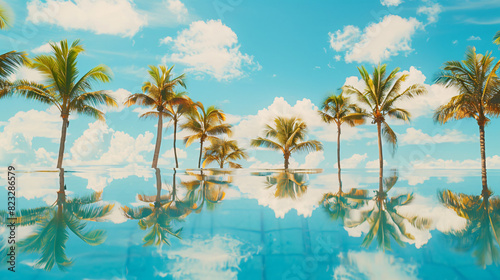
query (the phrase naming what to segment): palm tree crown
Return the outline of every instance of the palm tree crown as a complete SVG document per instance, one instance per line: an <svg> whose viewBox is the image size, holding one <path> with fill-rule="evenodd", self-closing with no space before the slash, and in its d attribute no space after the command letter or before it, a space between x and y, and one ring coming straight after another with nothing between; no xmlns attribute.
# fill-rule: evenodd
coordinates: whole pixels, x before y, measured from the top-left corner
<svg viewBox="0 0 500 280"><path fill-rule="evenodd" d="M200 140L200 152L198 164L199 169L201 166L201 162L203 149L203 145L206 140L212 141L219 135L224 134L231 135L231 125L224 123L226 117L222 110L219 109L214 106L211 106L206 109L202 103L199 102L195 104L196 108L188 116L187 122L181 125L181 128L188 130L192 135L185 137L184 141L187 147L197 140Z"/></svg>
<svg viewBox="0 0 500 280"><path fill-rule="evenodd" d="M17 91L19 95L44 103L56 106L60 112L63 122L58 162L57 167L61 169L66 135L66 129L69 124L68 120L70 113L74 112L90 116L104 121L104 113L95 107L102 104L110 106L117 106L115 99L108 94L106 90L91 91L93 82L109 82L111 78L111 72L107 66L101 65L93 68L80 77L77 62L78 55L84 51L84 49L79 40L75 40L70 46L67 42L68 41L64 40L59 43L50 43L52 50L52 55L42 55L36 56L33 60L32 67L42 73L45 79L46 85L24 80L19 82L16 86Z"/></svg>
<svg viewBox="0 0 500 280"><path fill-rule="evenodd" d="M179 104L186 104L190 103L190 99L186 98L184 93L175 93L174 91L175 87L179 85L185 88L185 75L181 74L180 76L174 77L172 72L173 66L167 69L167 67L163 66L158 67L150 65L150 69L148 72L151 80L144 82L142 88L142 93L138 93L130 95L124 104L127 106L136 105L150 107L154 109L143 114L139 117L154 117L158 118L157 136L156 141L155 150L152 163L152 168L156 168L159 156L162 135L163 123L163 117L166 117L165 108Z"/></svg>
<svg viewBox="0 0 500 280"><path fill-rule="evenodd" d="M251 141L251 145L255 147L264 147L283 152L285 162L284 165L285 169L288 169L290 155L295 152L308 151L318 151L323 150L323 146L321 142L314 140L305 141L307 134L307 124L300 119L293 117L289 118L281 117L276 117L274 120L274 128L267 124L264 133L266 138L259 137Z"/></svg>
<svg viewBox="0 0 500 280"><path fill-rule="evenodd" d="M228 163L231 168L242 168L242 166L234 161L248 158L248 156L244 149L241 149L238 145L236 140L229 140L223 139L213 138L209 147L205 148L204 154L205 154L204 158L203 167L213 162L217 162L220 168L223 168L225 163Z"/></svg>

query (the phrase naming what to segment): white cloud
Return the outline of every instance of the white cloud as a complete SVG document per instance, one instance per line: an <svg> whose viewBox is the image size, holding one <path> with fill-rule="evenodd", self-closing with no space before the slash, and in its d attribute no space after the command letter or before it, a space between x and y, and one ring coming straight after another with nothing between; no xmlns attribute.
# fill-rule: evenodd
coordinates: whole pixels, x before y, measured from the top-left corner
<svg viewBox="0 0 500 280"><path fill-rule="evenodd" d="M371 161L367 162L365 168L368 169L378 169L380 167L379 164L379 159L378 159ZM383 160L384 167L388 166L387 165L387 161L385 160Z"/></svg>
<svg viewBox="0 0 500 280"><path fill-rule="evenodd" d="M187 152L179 148L176 148L177 153L177 157L180 159L187 158ZM172 148L168 150L160 157L169 158L174 158L174 152L173 148Z"/></svg>
<svg viewBox="0 0 500 280"><path fill-rule="evenodd" d="M105 113L112 112L120 112L127 107L123 104L126 100L132 93L127 90L121 88L115 91L109 91L108 94L112 96L115 100L117 103L118 107L113 107L104 105L100 106L99 105L99 109Z"/></svg>
<svg viewBox="0 0 500 280"><path fill-rule="evenodd" d="M412 144L419 145L431 143L453 143L470 142L478 140L476 136L469 136L465 135L461 132L455 129L444 129L442 134L439 133L432 136L425 133L420 129L416 129L412 127L406 129L406 133L398 136L400 141L401 145L408 145Z"/></svg>
<svg viewBox="0 0 500 280"><path fill-rule="evenodd" d="M175 39L164 38L160 42L172 44L171 48L173 52L164 56L162 61L185 64L188 68L185 71L197 73L203 73L212 76L218 80L228 80L244 76L246 70L260 69L260 65L253 60L253 56L248 55L241 52L236 33L219 20L210 20L208 21L197 21L190 24L189 28L180 31Z"/></svg>
<svg viewBox="0 0 500 280"><path fill-rule="evenodd" d="M428 156L423 160L417 161L413 161L411 164L413 169L481 169L481 164L479 159L471 160L473 159L459 160L454 160L436 159ZM486 159L488 169L500 169L500 156L494 155Z"/></svg>
<svg viewBox="0 0 500 280"><path fill-rule="evenodd" d="M169 27L176 26L180 24L186 24L193 20L194 16L190 14L188 10L182 1L178 0L163 0L165 1L154 2L148 3L151 8L147 12L148 24L159 26L165 26Z"/></svg>
<svg viewBox="0 0 500 280"><path fill-rule="evenodd" d="M52 48L50 44L51 43L46 43L38 47L31 50L31 52L35 54L44 53L48 53L52 52Z"/></svg>
<svg viewBox="0 0 500 280"><path fill-rule="evenodd" d="M482 39L478 36L471 36L466 40L469 41L473 41L480 40Z"/></svg>
<svg viewBox="0 0 500 280"><path fill-rule="evenodd" d="M325 159L323 151L315 151L306 155L305 159L305 163L299 166L300 169L308 169L317 168L324 159Z"/></svg>
<svg viewBox="0 0 500 280"><path fill-rule="evenodd" d="M353 155L349 158L341 160L341 168L344 169L352 169L357 168L360 163L365 161L368 157L366 153L362 155L360 154L355 154ZM338 168L338 166L336 162L334 165L335 168Z"/></svg>
<svg viewBox="0 0 500 280"><path fill-rule="evenodd" d="M381 4L384 6L396 6L400 5L403 1L401 0L381 0Z"/></svg>
<svg viewBox="0 0 500 280"><path fill-rule="evenodd" d="M141 28L147 24L147 18L145 14L138 11L130 0L102 0L98 1L88 0L60 1L52 0L33 0L27 3L28 14L27 20L35 24L40 24L45 23L60 26L66 30L71 29L78 29L90 31L100 34L109 34L130 37L136 34Z"/></svg>
<svg viewBox="0 0 500 280"><path fill-rule="evenodd" d="M411 46L411 38L417 29L422 27L422 23L414 18L406 19L396 15L387 15L379 23L373 23L368 26L361 32L359 28L354 26L345 26L343 31L339 30L334 33L329 33L331 47L338 52L345 52L345 62L370 62L375 64L391 57L397 55L401 52L408 53L412 51Z"/></svg>
<svg viewBox="0 0 500 280"><path fill-rule="evenodd" d="M453 39L452 44L458 44L458 40L454 40Z"/></svg>
<svg viewBox="0 0 500 280"><path fill-rule="evenodd" d="M43 82L44 78L42 74L37 70L23 65L17 68L14 73L13 73L8 77L9 81L13 82L17 80L25 80L39 83Z"/></svg>
<svg viewBox="0 0 500 280"><path fill-rule="evenodd" d="M437 22L439 14L441 13L442 9L441 5L440 5L437 3L432 3L428 6L422 6L417 9L417 14L423 14L427 16L428 24L432 23Z"/></svg>

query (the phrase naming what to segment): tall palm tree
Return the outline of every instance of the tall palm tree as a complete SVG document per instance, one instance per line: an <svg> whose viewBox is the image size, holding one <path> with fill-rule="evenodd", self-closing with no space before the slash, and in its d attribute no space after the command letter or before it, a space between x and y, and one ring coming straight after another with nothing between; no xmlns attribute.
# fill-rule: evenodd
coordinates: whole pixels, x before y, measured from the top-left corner
<svg viewBox="0 0 500 280"><path fill-rule="evenodd" d="M178 160L176 148L177 132L177 127L180 120L182 116L191 112L195 109L194 104L190 98L185 95L185 93L181 92L176 94L175 92L176 98L185 98L187 101L183 102L170 103L166 105L164 113L166 117L170 118L173 123L174 131L173 147L176 166L178 169Z"/></svg>
<svg viewBox="0 0 500 280"><path fill-rule="evenodd" d="M488 265L494 263L498 265L500 261L500 199L498 196L492 197L490 189L483 189L481 195L456 194L448 189L438 193L438 197L441 203L445 206L455 211L461 217L466 219L467 223L465 229L450 233L455 237L456 247L459 251L474 251L472 255L477 258L477 263L484 268Z"/></svg>
<svg viewBox="0 0 500 280"><path fill-rule="evenodd" d="M289 118L281 117L276 117L274 120L274 128L267 124L264 133L266 138L259 137L251 140L251 145L255 147L263 147L282 152L284 157L284 168L288 170L289 163L289 159L292 153L304 151L319 151L324 149L322 143L316 140L311 140L305 141L307 134L307 124L300 119L293 117Z"/></svg>
<svg viewBox="0 0 500 280"><path fill-rule="evenodd" d="M100 105L117 106L115 99L108 94L106 90L91 91L93 82L109 82L111 78L111 72L107 66L101 65L93 68L80 77L77 62L78 55L84 51L84 49L79 40L75 40L70 46L67 42L68 41L64 40L59 43L50 43L52 50L52 55L42 55L36 56L33 60L32 67L41 72L44 76L46 83L45 85L23 80L18 83L16 87L18 94L29 99L56 106L61 113L62 121L62 129L57 167L61 169L64 155L67 128L69 124L69 115L74 112L90 116L100 120L104 120L104 113L94 106Z"/></svg>
<svg viewBox="0 0 500 280"><path fill-rule="evenodd" d="M487 52L485 55L477 54L475 48L471 47L466 50L465 60L461 61L449 61L444 63L443 70L436 79L436 83L445 85L447 87L453 87L457 89L458 95L452 97L448 103L437 108L434 117L435 121L443 124L452 119L474 118L479 126L480 136L481 167L482 171L482 188L487 188L486 158L485 149L485 127L489 122L491 117L498 117L500 114L500 80L496 73L500 65L500 60L495 63L495 58L491 56L491 52Z"/></svg>
<svg viewBox="0 0 500 280"><path fill-rule="evenodd" d="M494 43L498 45L500 45L500 31L498 31L493 38L493 43Z"/></svg>
<svg viewBox="0 0 500 280"><path fill-rule="evenodd" d="M341 174L341 162L340 151L341 129L342 124L346 123L348 125L352 127L359 125L364 124L366 115L364 111L355 104L350 101L349 97L344 96L342 93L338 95L332 95L326 98L323 102L321 111L318 111L324 122L329 123L334 123L337 127L337 157L338 177L340 192L342 187Z"/></svg>
<svg viewBox="0 0 500 280"><path fill-rule="evenodd" d="M156 141L155 149L151 167L156 169L159 156L162 136L163 124L163 117L165 117L165 109L169 105L188 104L190 100L185 98L183 93L177 95L174 91L175 87L179 85L185 88L185 74L175 77L173 75L173 66L167 69L166 65L157 67L150 65L148 72L151 80L144 82L142 88L142 93L131 94L124 103L126 106L137 105L151 107L153 110L140 115L141 118L153 117L158 118Z"/></svg>
<svg viewBox="0 0 500 280"><path fill-rule="evenodd" d="M144 246L154 245L158 246L163 243L169 245L168 234L180 239L180 235L182 228L174 230L171 224L176 221L180 221L190 214L191 210L178 207L176 199L176 181L175 170L173 177L173 189L171 193L167 195L161 195L161 190L162 186L160 169L156 168L156 182L157 192L156 196L152 196L138 195L138 199L143 202L154 203L147 206L132 208L125 206L121 208L128 219L140 220L138 223L141 230L145 230L149 228L151 230L143 237Z"/></svg>
<svg viewBox="0 0 500 280"><path fill-rule="evenodd" d="M62 270L71 265L73 261L67 257L65 251L65 244L69 237L68 228L83 241L90 245L95 246L103 243L106 238L104 230L95 230L84 232L87 223L83 221L100 221L108 215L113 208L114 204L101 204L102 192L95 192L87 197L70 199L66 197L64 179L64 169L60 169L60 186L57 200L51 207L41 207L34 209L21 211L16 219L17 226L34 225L36 226L35 232L23 240L19 241L19 247L21 251L31 253L40 253L41 257L35 266L42 267L46 270L51 270L56 263L60 270Z"/></svg>
<svg viewBox="0 0 500 280"><path fill-rule="evenodd" d="M222 110L212 106L208 107L205 111L204 105L199 102L196 105L196 109L189 113L187 122L181 125L181 128L185 129L192 133L191 136L185 137L184 141L187 147L195 141L199 139L200 143L200 151L198 164L198 168L201 168L201 163L203 151L203 145L206 140L211 140L216 138L216 136L224 134L231 135L231 125L224 123L226 117Z"/></svg>
<svg viewBox="0 0 500 280"><path fill-rule="evenodd" d="M245 150L239 147L236 140L229 140L216 138L210 139L211 145L204 150L204 154L203 169L207 165L213 162L217 162L220 168L224 168L225 163L229 163L228 164L230 168L242 168L242 166L234 161L241 159L247 159L248 156Z"/></svg>
<svg viewBox="0 0 500 280"><path fill-rule="evenodd" d="M372 123L377 125L379 156L379 164L380 168L379 175L379 192L383 191L383 167L382 134L387 142L391 144L394 152L397 144L397 137L395 133L386 121L388 117L401 120L408 122L410 121L410 113L406 110L402 108L396 107L398 101L414 97L426 93L425 86L418 84L414 84L403 90L402 87L409 75L407 74L398 75L399 69L398 67L388 74L386 72L386 64L375 66L371 77L364 66L357 68L365 85L365 89L358 89L350 85L345 85L342 88L346 94L352 94L356 96L360 104L358 105L368 107L368 117L372 118Z"/></svg>

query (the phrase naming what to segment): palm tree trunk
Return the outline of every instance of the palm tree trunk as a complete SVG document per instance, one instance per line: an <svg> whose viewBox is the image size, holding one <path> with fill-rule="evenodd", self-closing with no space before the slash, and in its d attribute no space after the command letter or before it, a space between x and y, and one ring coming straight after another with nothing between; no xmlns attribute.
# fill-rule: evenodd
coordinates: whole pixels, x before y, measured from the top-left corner
<svg viewBox="0 0 500 280"><path fill-rule="evenodd" d="M201 168L202 150L203 152L203 142L205 141L201 140L200 141L200 152L199 157L198 168Z"/></svg>
<svg viewBox="0 0 500 280"><path fill-rule="evenodd" d="M161 143L162 135L163 123L162 112L159 112L158 123L157 136L156 141L155 150L152 163L152 168L157 168L157 166L159 155Z"/></svg>
<svg viewBox="0 0 500 280"><path fill-rule="evenodd" d="M486 165L485 146L485 134L484 125L480 125L479 127L480 131L480 139L481 159L481 168L482 180L482 184L483 190L487 190L487 176Z"/></svg>
<svg viewBox="0 0 500 280"><path fill-rule="evenodd" d="M160 207L161 199L161 174L159 169L157 168L155 168L156 182L157 189L157 193L155 203L155 207Z"/></svg>
<svg viewBox="0 0 500 280"><path fill-rule="evenodd" d="M58 192L57 193L57 197L58 195L57 201L59 205L63 202L65 201L65 185L64 170L65 169L61 168L59 170L59 183L60 187Z"/></svg>
<svg viewBox="0 0 500 280"><path fill-rule="evenodd" d="M68 123L69 123L68 118L68 114L62 114L62 118L63 120L62 125L62 129L60 141L59 154L58 158L57 167L58 169L62 168L63 156L64 156L65 144L67 131Z"/></svg>
<svg viewBox="0 0 500 280"><path fill-rule="evenodd" d="M174 153L176 168L178 168L178 160L176 150L176 137L177 125L177 121L178 120L174 119L174 138L173 143Z"/></svg>
<svg viewBox="0 0 500 280"><path fill-rule="evenodd" d="M338 125L338 131L337 148L337 156L338 174L339 188L339 192L342 192L341 172L340 153L340 149L341 131L341 127L342 126Z"/></svg>
<svg viewBox="0 0 500 280"><path fill-rule="evenodd" d="M220 167L222 170L224 165L224 160L221 160Z"/></svg>
<svg viewBox="0 0 500 280"><path fill-rule="evenodd" d="M379 192L381 193L383 190L383 154L382 150L381 131L381 123L377 121L378 144L379 152L379 169L380 167L379 174Z"/></svg>

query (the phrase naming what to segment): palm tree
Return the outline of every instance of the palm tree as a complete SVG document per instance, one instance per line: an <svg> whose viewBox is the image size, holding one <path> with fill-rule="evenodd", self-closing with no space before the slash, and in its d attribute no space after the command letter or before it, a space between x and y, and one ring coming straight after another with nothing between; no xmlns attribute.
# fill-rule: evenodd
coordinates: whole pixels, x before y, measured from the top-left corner
<svg viewBox="0 0 500 280"><path fill-rule="evenodd" d="M276 117L274 120L274 128L267 124L264 132L266 138L259 137L251 140L251 145L255 147L263 147L282 152L284 157L284 168L288 170L289 163L289 159L292 153L304 151L318 151L323 150L323 146L321 142L314 140L305 141L307 134L307 124L300 119L293 117L289 118L281 117Z"/></svg>
<svg viewBox="0 0 500 280"><path fill-rule="evenodd" d="M11 19L10 15L9 6L2 2L0 5L0 29L5 29L9 26Z"/></svg>
<svg viewBox="0 0 500 280"><path fill-rule="evenodd" d="M141 230L145 230L150 228L150 232L143 237L144 246L154 245L158 246L163 243L170 245L168 238L168 234L180 239L180 235L182 228L174 230L171 224L175 221L180 221L190 214L191 210L178 207L176 200L176 181L175 170L173 177L173 190L169 195L163 196L161 194L161 190L162 186L160 169L156 168L156 180L157 192L156 196L152 196L138 195L139 200L148 203L155 203L148 206L134 208L130 208L126 206L122 207L125 216L129 219L139 220L138 224Z"/></svg>
<svg viewBox="0 0 500 280"><path fill-rule="evenodd" d="M183 205L197 212L200 212L205 204L206 204L208 210L213 210L225 197L225 188L229 187L232 182L232 176L226 176L229 172L208 171L208 175L206 170L200 170L199 173L188 171L185 173L195 179L189 181L181 182L181 184L187 191L187 193L182 201Z"/></svg>
<svg viewBox="0 0 500 280"><path fill-rule="evenodd" d="M288 198L295 199L300 197L306 193L308 186L307 178L307 174L303 174L290 171L286 170L273 175L267 177L265 185L267 189L268 188L276 187L275 196L277 198Z"/></svg>
<svg viewBox="0 0 500 280"><path fill-rule="evenodd" d="M492 197L490 189L483 189L481 195L478 196L474 195L458 194L448 190L443 191L438 193L439 200L447 207L455 211L461 217L466 219L467 223L465 229L450 233L456 237L456 246L459 251L474 251L472 255L477 258L477 263L484 268L488 265L500 263L500 199L498 196Z"/></svg>
<svg viewBox="0 0 500 280"><path fill-rule="evenodd" d="M84 232L87 223L82 221L100 221L113 210L114 204L104 204L100 203L102 199L102 192L95 192L87 197L70 199L66 198L64 179L64 169L60 169L60 187L57 200L52 206L20 211L16 219L17 226L35 225L36 229L34 233L19 242L19 247L21 251L31 253L40 253L41 257L36 264L37 267L42 267L46 270L51 270L56 263L60 270L62 270L71 265L72 261L66 256L65 249L65 244L69 238L68 229L86 243L90 245L95 246L103 243L106 238L104 230L95 230Z"/></svg>
<svg viewBox="0 0 500 280"><path fill-rule="evenodd" d="M176 148L177 132L177 126L181 118L185 114L191 113L194 108L194 104L190 98L186 96L184 92L180 93L175 93L175 98L185 98L187 102L176 102L176 104L168 103L165 109L164 113L166 117L170 118L173 123L174 129L173 142L173 146L176 168L178 168L178 160Z"/></svg>
<svg viewBox="0 0 500 280"><path fill-rule="evenodd" d="M164 65L158 67L150 65L148 72L151 80L143 83L142 89L142 93L131 94L124 103L126 106L137 105L150 107L154 109L139 116L142 118L154 117L158 118L158 125L157 130L155 150L152 163L152 168L156 168L159 156L162 136L163 122L163 118L166 114L165 109L168 105L189 104L190 100L184 97L185 93L177 94L174 91L175 87L179 85L185 88L185 74L181 74L180 76L174 77L172 72L174 66L167 69Z"/></svg>
<svg viewBox="0 0 500 280"><path fill-rule="evenodd" d="M22 96L44 103L56 106L59 110L63 121L57 168L61 168L64 154L67 128L69 124L69 115L74 112L90 116L100 120L104 120L104 113L93 106L102 104L110 106L117 106L115 99L103 90L91 91L93 82L110 82L111 72L107 66L101 65L93 68L82 76L78 77L79 71L77 67L77 56L85 50L77 39L69 46L65 39L58 44L54 43L50 43L52 50L52 55L39 55L33 59L32 67L38 70L45 76L46 84L44 85L28 81L21 81L16 85L17 93Z"/></svg>
<svg viewBox="0 0 500 280"><path fill-rule="evenodd" d="M466 58L462 61L449 61L444 63L443 70L436 79L436 83L445 85L447 87L453 87L457 89L458 95L452 97L448 103L437 108L434 117L435 121L443 124L452 119L474 118L479 126L482 176L482 188L487 188L486 158L485 151L485 127L490 121L489 117L496 117L500 115L500 80L497 75L496 72L500 66L500 61L494 62L495 58L491 56L491 52L487 52L485 55L477 54L475 48L471 47L466 52Z"/></svg>
<svg viewBox="0 0 500 280"><path fill-rule="evenodd" d="M204 154L203 169L208 164L213 162L217 162L220 168L224 168L224 164L227 162L230 168L242 168L242 166L234 161L241 159L247 159L248 156L245 150L238 147L237 140L230 140L215 138L210 139L211 145L204 150Z"/></svg>
<svg viewBox="0 0 500 280"><path fill-rule="evenodd" d="M359 125L364 124L366 115L364 111L355 104L351 103L350 99L342 94L336 95L331 95L324 100L321 111L318 111L324 122L329 123L335 123L337 127L337 158L338 176L340 191L342 187L341 176L340 142L341 134L341 126L345 123L352 127Z"/></svg>
<svg viewBox="0 0 500 280"><path fill-rule="evenodd" d="M359 67L358 70L365 85L365 89L358 89L353 86L347 85L343 86L342 88L346 94L352 94L356 96L361 106L369 107L368 116L372 119L372 123L377 125L379 155L379 164L380 168L379 175L379 192L383 191L383 161L382 142L381 138L382 134L387 142L390 143L394 151L397 144L397 137L395 133L386 121L388 117L401 120L408 122L410 121L410 113L405 109L396 107L398 101L414 97L426 93L425 86L418 84L414 84L403 90L402 89L403 84L410 75L404 74L398 76L399 68L397 68L387 75L386 70L386 64L375 66L371 77L364 67Z"/></svg>
<svg viewBox="0 0 500 280"><path fill-rule="evenodd" d="M185 137L184 141L187 147L195 141L199 139L200 141L200 151L198 164L198 168L200 168L201 164L203 149L203 145L206 140L212 140L216 138L216 136L223 134L231 135L231 125L224 123L226 117L222 110L212 106L209 107L205 110L203 103L198 102L194 111L189 113L187 122L181 125L181 128L189 130L193 135Z"/></svg>
<svg viewBox="0 0 500 280"><path fill-rule="evenodd" d="M364 222L368 222L370 228L363 241L361 246L369 247L373 240L377 237L378 246L384 250L391 250L391 246L390 241L392 237L401 247L405 246L402 237L412 240L416 239L407 230L406 221L416 228L420 229L429 228L431 222L429 219L420 217L417 215L404 215L397 211L399 207L410 204L414 198L413 194L404 194L388 199L388 193L396 183L398 178L396 174L391 177L384 179L384 184L385 188L381 192L377 190L373 199L374 203L372 208L361 212L361 217L358 221L346 220L346 226L350 228L358 226Z"/></svg>
<svg viewBox="0 0 500 280"><path fill-rule="evenodd" d="M493 38L493 43L494 43L498 45L500 45L500 31L498 31Z"/></svg>

